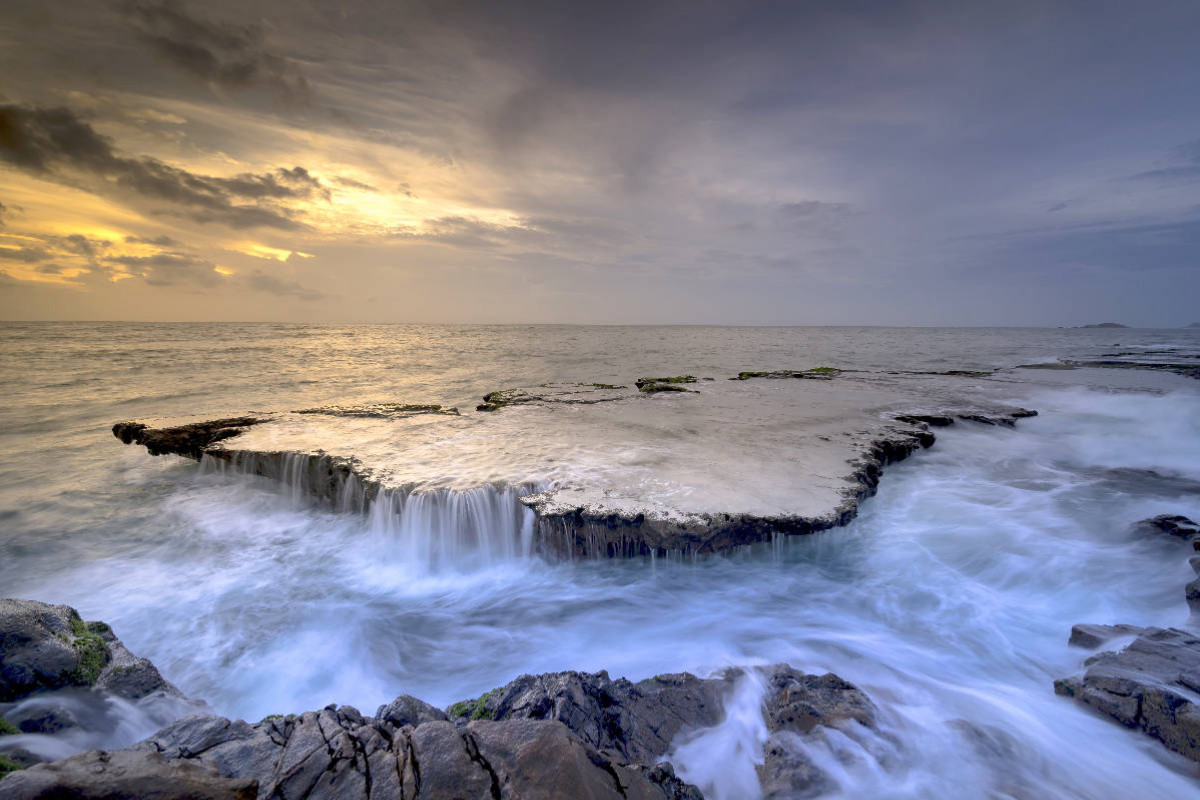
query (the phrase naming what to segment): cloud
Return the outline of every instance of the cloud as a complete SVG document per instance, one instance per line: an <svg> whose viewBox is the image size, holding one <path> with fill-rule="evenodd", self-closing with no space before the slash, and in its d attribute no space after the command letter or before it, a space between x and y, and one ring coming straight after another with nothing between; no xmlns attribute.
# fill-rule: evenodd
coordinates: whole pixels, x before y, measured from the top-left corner
<svg viewBox="0 0 1200 800"><path fill-rule="evenodd" d="M9 209L0 201L0 229L3 229L5 225L4 217L9 213Z"/></svg>
<svg viewBox="0 0 1200 800"><path fill-rule="evenodd" d="M228 178L200 175L149 157L131 158L118 155L110 139L96 132L91 125L65 107L49 108L19 105L4 105L0 107L0 160L34 175L72 185L79 185L101 194L115 194L124 199L151 200L176 206L175 212L200 222L216 222L235 228L269 227L285 230L301 230L307 226L295 218L298 213L279 202L329 197L328 190L304 168L280 169L265 173L245 173Z"/></svg>
<svg viewBox="0 0 1200 800"><path fill-rule="evenodd" d="M118 256L107 259L108 263L124 266L131 272L142 275L147 283L156 286L177 285L181 283L192 283L207 286L216 286L221 280L221 276L215 271L216 263L189 253L181 252L160 252L146 256Z"/></svg>
<svg viewBox="0 0 1200 800"><path fill-rule="evenodd" d="M334 182L344 187L348 188L357 189L363 191L378 192L377 188L369 184L352 179L343 177L334 177ZM408 194L407 189L404 193Z"/></svg>
<svg viewBox="0 0 1200 800"><path fill-rule="evenodd" d="M267 87L288 105L305 106L310 103L312 92L307 81L290 60L272 52L265 47L265 37L262 25L240 25L203 19L190 15L175 3L130 2L125 9L125 17L140 39L160 57L185 72L203 81L228 89L243 89L259 86Z"/></svg>
<svg viewBox="0 0 1200 800"><path fill-rule="evenodd" d="M849 205L844 203L834 203L812 200L784 203L779 207L780 213L791 219L804 221L820 218L840 217L852 212Z"/></svg>
<svg viewBox="0 0 1200 800"><path fill-rule="evenodd" d="M47 250L41 247L8 247L0 246L0 259L2 259L24 263L34 263L45 260L51 256Z"/></svg>
<svg viewBox="0 0 1200 800"><path fill-rule="evenodd" d="M145 237L133 235L128 235L123 238L126 243L153 245L166 248L176 248L181 246L179 241L167 235L162 235L154 237Z"/></svg>
<svg viewBox="0 0 1200 800"><path fill-rule="evenodd" d="M306 301L315 301L325 298L325 293L309 289L294 281L283 280L267 273L260 271L256 271L247 277L247 284L255 290L284 297L292 297Z"/></svg>

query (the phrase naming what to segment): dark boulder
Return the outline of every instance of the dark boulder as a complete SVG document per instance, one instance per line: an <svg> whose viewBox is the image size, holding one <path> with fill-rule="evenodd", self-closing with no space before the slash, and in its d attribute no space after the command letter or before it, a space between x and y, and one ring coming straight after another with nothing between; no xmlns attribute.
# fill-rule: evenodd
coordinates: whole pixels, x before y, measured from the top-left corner
<svg viewBox="0 0 1200 800"><path fill-rule="evenodd" d="M157 693L182 698L182 694L162 676L148 660L138 658L128 651L104 622L84 622L76 610L64 605L53 605L20 599L0 599L0 702L14 701L37 691L70 687L91 687L132 701Z"/></svg>
<svg viewBox="0 0 1200 800"><path fill-rule="evenodd" d="M1170 749L1194 761L1200 761L1200 706L1195 701L1200 690L1200 639L1195 634L1172 628L1150 630L1121 651L1101 653L1089 659L1087 669L1082 676L1061 679L1055 682L1055 693L1067 696L1129 727L1139 729L1160 741Z"/></svg>
<svg viewBox="0 0 1200 800"><path fill-rule="evenodd" d="M1186 516L1176 515L1161 515L1139 521L1135 526L1138 531L1144 534L1164 534L1184 538L1189 538L1200 534L1200 526Z"/></svg>
<svg viewBox="0 0 1200 800"><path fill-rule="evenodd" d="M723 700L731 682L729 677L702 679L688 673L661 675L635 684L625 679L612 680L605 671L593 674L574 672L550 673L536 676L522 675L510 683L475 700L456 704L448 710L451 717L464 724L472 719L551 719L560 721L594 748L616 752L626 760L648 762L665 754L675 736L683 729L711 727L723 718Z"/></svg>
<svg viewBox="0 0 1200 800"><path fill-rule="evenodd" d="M1141 635L1153 629L1123 624L1114 625L1098 624L1077 624L1072 627L1068 644L1071 646L1094 650L1110 640L1116 638L1133 635Z"/></svg>

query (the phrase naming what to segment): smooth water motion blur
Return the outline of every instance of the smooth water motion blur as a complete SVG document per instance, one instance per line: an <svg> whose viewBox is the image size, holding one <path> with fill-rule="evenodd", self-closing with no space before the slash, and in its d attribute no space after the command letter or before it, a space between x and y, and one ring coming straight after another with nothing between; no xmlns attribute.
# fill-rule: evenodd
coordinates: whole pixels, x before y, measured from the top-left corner
<svg viewBox="0 0 1200 800"><path fill-rule="evenodd" d="M716 556L678 560L547 561L532 553L531 514L516 500L533 486L395 496L365 516L315 506L277 482L123 447L107 431L113 421L155 413L230 413L341 402L432 402L467 407L487 390L548 380L630 381L637 375L825 365L862 369L963 369L1176 347L1172 359L1200 355L1200 332L838 329L324 328L293 326L4 325L2 378L8 388L0 496L0 594L74 605L89 619L107 620L133 651L149 658L188 695L206 699L217 713L250 719L347 702L368 711L404 692L444 705L505 683L519 674L576 668L631 677L785 661L807 672L835 672L865 690L880 707L882 734L832 732L806 746L847 797L1185 797L1197 791L1185 763L1156 744L1053 695L1053 679L1078 672L1087 653L1065 645L1073 622L1180 625L1187 617L1182 588L1192 575L1180 543L1136 536L1130 524L1158 513L1200 514L1200 382L1131 370L1017 371L999 376L997 394L1042 412L1012 430L965 423L940 432L937 445L890 469L856 521L844 528ZM731 696L724 725L675 744L669 760L712 798L753 798L765 729L758 708L763 689L750 674ZM751 490L754 475L730 475ZM124 729L126 741L151 732Z"/></svg>

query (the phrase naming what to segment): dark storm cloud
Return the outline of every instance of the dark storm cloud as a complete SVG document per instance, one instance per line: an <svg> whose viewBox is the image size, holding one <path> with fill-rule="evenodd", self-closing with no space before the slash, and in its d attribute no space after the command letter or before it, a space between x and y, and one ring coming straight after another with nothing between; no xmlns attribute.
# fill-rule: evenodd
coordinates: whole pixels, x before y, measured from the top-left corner
<svg viewBox="0 0 1200 800"><path fill-rule="evenodd" d="M147 283L156 286L176 285L182 283L193 283L208 286L216 286L222 279L214 270L215 262L185 252L161 252L147 256L118 256L107 259L108 263L122 265L132 272L142 275Z"/></svg>
<svg viewBox="0 0 1200 800"><path fill-rule="evenodd" d="M325 297L324 293L309 289L295 281L282 279L261 271L256 271L246 278L249 286L255 290L283 297L292 297L305 301L316 301Z"/></svg>
<svg viewBox="0 0 1200 800"><path fill-rule="evenodd" d="M96 132L90 124L65 107L47 108L35 106L4 105L0 107L0 160L37 176L73 184L78 176L84 176L87 187L101 193L122 195L173 204L184 215L201 222L217 222L236 228L267 227L296 231L305 227L291 210L270 201L328 198L328 191L302 167L223 178L196 174L149 157L131 158L118 155L110 139Z"/></svg>
<svg viewBox="0 0 1200 800"><path fill-rule="evenodd" d="M306 105L311 99L311 90L306 79L289 60L267 49L262 25L241 25L206 19L189 13L178 3L131 2L125 6L125 17L137 34L157 55L194 77L229 89L242 89L257 86L266 86L289 104Z"/></svg>
<svg viewBox="0 0 1200 800"><path fill-rule="evenodd" d="M48 259L52 255L47 250L41 247L34 247L25 246L16 248L0 247L0 259L2 259L24 263L34 263Z"/></svg>
<svg viewBox="0 0 1200 800"><path fill-rule="evenodd" d="M161 235L153 237L147 237L132 235L128 235L123 238L126 243L144 244L167 248L177 248L181 246L179 241L167 235Z"/></svg>

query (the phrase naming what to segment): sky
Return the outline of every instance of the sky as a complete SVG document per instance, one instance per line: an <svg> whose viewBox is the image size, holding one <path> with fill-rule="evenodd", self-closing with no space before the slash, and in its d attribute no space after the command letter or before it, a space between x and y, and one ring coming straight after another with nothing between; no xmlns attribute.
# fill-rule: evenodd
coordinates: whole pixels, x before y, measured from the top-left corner
<svg viewBox="0 0 1200 800"><path fill-rule="evenodd" d="M1107 321L1171 328L1200 321L1200 6L1195 0L990 2L652 2L419 2L6 0L0 7L0 319L344 322L1073 325Z"/></svg>

